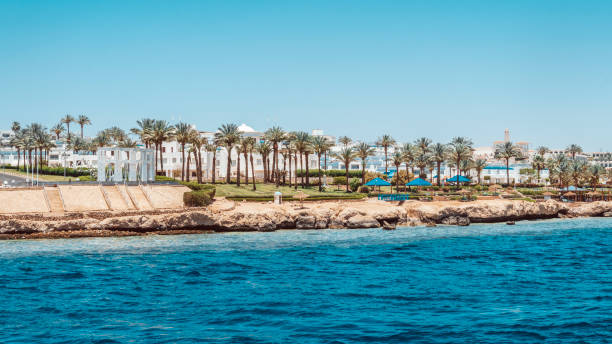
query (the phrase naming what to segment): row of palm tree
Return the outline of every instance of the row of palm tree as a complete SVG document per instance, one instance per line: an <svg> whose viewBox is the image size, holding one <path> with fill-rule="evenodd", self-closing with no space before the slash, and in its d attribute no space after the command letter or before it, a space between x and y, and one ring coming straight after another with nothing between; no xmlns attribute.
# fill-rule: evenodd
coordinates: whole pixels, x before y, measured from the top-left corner
<svg viewBox="0 0 612 344"><path fill-rule="evenodd" d="M196 174L198 182L202 182L202 150L212 153L212 182L216 183L216 155L218 147L223 147L227 152L226 183L231 183L232 151L238 152L236 180L237 185L241 185L241 155L244 159L245 183L249 184L249 161L251 166L251 178L255 189L253 153L261 154L265 183L286 184L293 187L310 185L309 156L316 153L320 172L322 159L327 170L327 158L334 143L322 136L313 136L305 132L288 132L277 126L268 129L258 143L254 138L240 132L236 123L223 124L210 142L204 138L190 125L186 123L171 125L166 121L146 118L136 122L137 126L130 130L146 147L155 149L157 170L163 170L163 143L174 140L179 143L182 156L181 180L189 180L192 156L196 163ZM471 170L476 170L479 183L481 172L486 166L486 159L473 159L473 141L464 137L455 137L448 143L434 143L425 137L400 145L389 135L384 135L377 140L377 145L384 149L385 172L388 172L388 165L391 161L398 172L403 163L415 176L415 168L419 169L419 176L424 178L428 171L437 170L437 184L441 186L441 166L445 163L456 170L458 175L468 175ZM28 165L43 163L43 158L55 146L54 139L59 141L64 133L70 150L96 152L97 148L108 146L135 147L136 143L120 127L112 127L101 131L92 139L84 139L83 127L92 123L85 114L75 118L67 114L59 123L48 130L42 125L34 123L22 129L18 122L13 123L12 129L15 134L11 143L18 151L18 165L23 152L24 166L27 156ZM362 142L354 145L351 138L342 135L338 141L342 148L332 156L344 164L348 190L350 164L359 158L362 166L362 184L364 184L366 160L376 153L371 146ZM545 161L544 156L550 151L545 147L539 147L531 165L537 172L540 181L540 171L546 168L551 169L551 176L558 171L556 179L563 182L570 165L580 165L575 156L583 151L579 145L571 144L566 150L574 163L562 163L564 154ZM495 158L505 161L508 183L510 182L509 165L512 159L520 160L524 158L519 147L509 141L495 147ZM70 132L70 123L77 123L81 130L79 137ZM306 171L297 177L298 162L301 170ZM321 173L318 173L318 184L321 189ZM388 154L392 147L394 152L390 160ZM39 158L32 163L32 155ZM281 158L284 163L280 169Z"/></svg>

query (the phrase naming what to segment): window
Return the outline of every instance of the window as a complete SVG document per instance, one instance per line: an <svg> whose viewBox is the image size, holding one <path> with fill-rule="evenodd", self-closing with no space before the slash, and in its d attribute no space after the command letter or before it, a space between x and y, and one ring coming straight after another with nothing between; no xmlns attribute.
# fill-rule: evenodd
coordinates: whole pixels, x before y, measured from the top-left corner
<svg viewBox="0 0 612 344"><path fill-rule="evenodd" d="M257 166L261 166L262 164L262 159L256 159L256 162Z"/></svg>
<svg viewBox="0 0 612 344"><path fill-rule="evenodd" d="M177 161L176 157L175 159L174 157L172 160L172 163L176 163Z"/></svg>
<svg viewBox="0 0 612 344"><path fill-rule="evenodd" d="M236 166L236 160L232 160L231 162L231 166L233 167Z"/></svg>
<svg viewBox="0 0 612 344"><path fill-rule="evenodd" d="M166 153L166 147L162 147L162 153Z"/></svg>

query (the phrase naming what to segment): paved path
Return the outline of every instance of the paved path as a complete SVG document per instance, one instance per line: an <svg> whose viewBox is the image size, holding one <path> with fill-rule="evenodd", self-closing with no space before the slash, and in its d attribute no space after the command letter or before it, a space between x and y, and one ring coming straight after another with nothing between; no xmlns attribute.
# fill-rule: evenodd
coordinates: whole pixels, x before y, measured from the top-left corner
<svg viewBox="0 0 612 344"><path fill-rule="evenodd" d="M26 182L25 178L21 176L16 176L3 173L1 169L0 170L0 184L3 185L6 180L10 186L25 186Z"/></svg>

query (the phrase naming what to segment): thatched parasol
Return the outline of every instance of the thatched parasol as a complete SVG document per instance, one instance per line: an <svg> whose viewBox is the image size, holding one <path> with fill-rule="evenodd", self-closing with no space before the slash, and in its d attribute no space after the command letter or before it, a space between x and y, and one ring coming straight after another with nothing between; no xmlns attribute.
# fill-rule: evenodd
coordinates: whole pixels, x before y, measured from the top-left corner
<svg viewBox="0 0 612 344"><path fill-rule="evenodd" d="M592 191L585 194L588 196L601 196L601 193L595 191Z"/></svg>
<svg viewBox="0 0 612 344"><path fill-rule="evenodd" d="M570 192L565 193L564 196L576 196L576 195L575 193L570 191Z"/></svg>
<svg viewBox="0 0 612 344"><path fill-rule="evenodd" d="M546 196L554 196L554 194L550 192L546 191L548 192L545 192L541 195Z"/></svg>

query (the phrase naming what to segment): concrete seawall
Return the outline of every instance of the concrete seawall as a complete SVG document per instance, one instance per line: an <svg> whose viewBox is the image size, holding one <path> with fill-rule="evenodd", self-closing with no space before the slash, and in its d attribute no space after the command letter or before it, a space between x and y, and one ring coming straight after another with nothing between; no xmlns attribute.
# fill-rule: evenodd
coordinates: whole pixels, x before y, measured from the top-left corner
<svg viewBox="0 0 612 344"><path fill-rule="evenodd" d="M183 209L183 193L190 191L187 187L171 185L131 186L125 190L121 190L124 186L77 185L60 185L56 187L52 187L21 189L0 189L0 214L55 213L74 212L109 211L172 209Z"/></svg>

